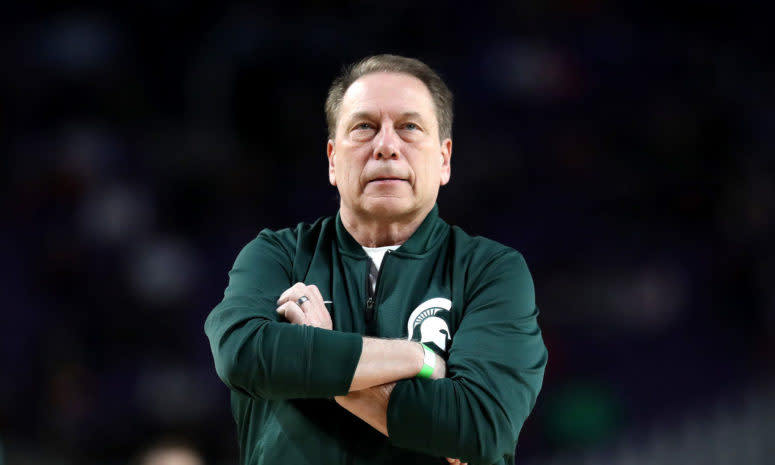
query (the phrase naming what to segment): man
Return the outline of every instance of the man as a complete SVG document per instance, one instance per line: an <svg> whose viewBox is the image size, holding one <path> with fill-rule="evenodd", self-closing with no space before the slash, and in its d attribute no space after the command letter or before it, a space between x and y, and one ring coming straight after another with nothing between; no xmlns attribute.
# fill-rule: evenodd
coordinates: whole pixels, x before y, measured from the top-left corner
<svg viewBox="0 0 775 465"><path fill-rule="evenodd" d="M520 253L492 241L468 235L440 219L435 205L439 188L450 180L452 95L437 74L420 61L392 55L371 56L346 69L332 84L327 101L329 181L339 190L341 200L339 214L291 229L261 232L237 257L223 298L204 323L219 375L232 391L232 409L237 425L243 464L351 464L512 463L518 434L540 391L547 355L539 330L532 278Z"/></svg>

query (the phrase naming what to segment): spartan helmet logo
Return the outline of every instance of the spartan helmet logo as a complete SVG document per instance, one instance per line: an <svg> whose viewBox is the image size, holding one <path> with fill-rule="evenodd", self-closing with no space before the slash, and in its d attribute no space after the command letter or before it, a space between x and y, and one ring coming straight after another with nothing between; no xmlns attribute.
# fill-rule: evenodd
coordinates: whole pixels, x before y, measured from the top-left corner
<svg viewBox="0 0 775 465"><path fill-rule="evenodd" d="M408 340L418 340L423 343L432 343L442 350L447 351L449 341L451 341L451 337L448 326L447 320L449 316L452 303L449 299L443 298L433 298L422 303L412 312L408 320L407 327Z"/></svg>

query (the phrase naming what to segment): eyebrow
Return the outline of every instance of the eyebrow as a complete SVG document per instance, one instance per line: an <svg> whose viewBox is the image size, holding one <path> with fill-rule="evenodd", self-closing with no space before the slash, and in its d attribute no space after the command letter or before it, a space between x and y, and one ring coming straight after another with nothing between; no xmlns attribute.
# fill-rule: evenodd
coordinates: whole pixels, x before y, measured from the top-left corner
<svg viewBox="0 0 775 465"><path fill-rule="evenodd" d="M349 120L364 119L377 119L374 113L366 111L360 111L355 113L350 116ZM422 115L417 112L405 112L401 114L401 119L406 119L408 118L413 119L422 119Z"/></svg>

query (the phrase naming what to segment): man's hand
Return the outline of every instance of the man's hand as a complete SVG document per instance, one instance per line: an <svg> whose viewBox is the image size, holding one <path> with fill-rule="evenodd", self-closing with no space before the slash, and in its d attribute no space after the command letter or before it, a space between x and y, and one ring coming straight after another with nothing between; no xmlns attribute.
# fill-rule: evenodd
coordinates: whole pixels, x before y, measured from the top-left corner
<svg viewBox="0 0 775 465"><path fill-rule="evenodd" d="M308 286L300 282L295 284L284 292L277 301L277 312L288 320L291 324L307 325L330 330L332 329L332 322L329 311L325 306L323 298L317 286L313 285Z"/></svg>
<svg viewBox="0 0 775 465"><path fill-rule="evenodd" d="M467 462L461 462L460 459L445 458L451 465L468 465Z"/></svg>
<svg viewBox="0 0 775 465"><path fill-rule="evenodd" d="M335 397L335 401L341 406L363 420L384 435L388 437L387 424L387 408L391 393L396 384L393 382L357 391L350 392L348 395Z"/></svg>
<svg viewBox="0 0 775 465"><path fill-rule="evenodd" d="M389 400L396 383L393 382L358 391L354 391L345 396L339 396L335 397L335 401L342 407L360 418L385 436L389 436L387 428L387 408ZM445 458L451 465L466 465L468 464L457 459Z"/></svg>

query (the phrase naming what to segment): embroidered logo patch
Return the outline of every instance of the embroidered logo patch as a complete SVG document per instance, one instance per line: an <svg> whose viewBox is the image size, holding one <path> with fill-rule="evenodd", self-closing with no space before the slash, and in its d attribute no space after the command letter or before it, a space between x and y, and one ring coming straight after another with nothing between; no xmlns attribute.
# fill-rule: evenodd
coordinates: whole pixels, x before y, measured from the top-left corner
<svg viewBox="0 0 775 465"><path fill-rule="evenodd" d="M433 343L439 348L446 352L450 341L451 337L447 321L448 321L452 304L450 300L445 298L433 298L422 303L412 311L407 322L407 332L409 340L418 340L423 343Z"/></svg>

